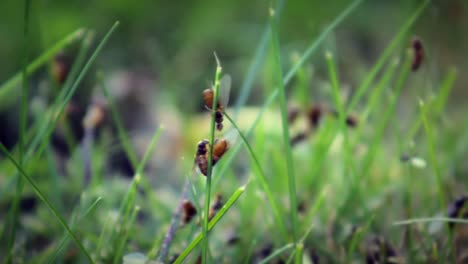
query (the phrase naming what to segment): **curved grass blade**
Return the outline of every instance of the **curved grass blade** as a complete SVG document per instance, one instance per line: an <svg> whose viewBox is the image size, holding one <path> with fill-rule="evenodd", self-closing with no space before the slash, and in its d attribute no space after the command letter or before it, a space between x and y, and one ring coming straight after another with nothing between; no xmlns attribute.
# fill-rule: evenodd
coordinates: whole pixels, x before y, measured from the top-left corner
<svg viewBox="0 0 468 264"><path fill-rule="evenodd" d="M234 204L238 199L245 191L247 185L246 185L239 187L220 210L213 218L209 223L208 226L207 231L210 231L221 219ZM195 238L184 250L176 260L173 264L179 264L191 253L204 237L204 233L199 233Z"/></svg>
<svg viewBox="0 0 468 264"><path fill-rule="evenodd" d="M94 263L90 255L76 236L72 231L63 218L53 206L38 187L32 178L27 174L2 143L0 143L0 149L7 157L18 170L23 177L28 181L36 193L38 197L42 200L51 211L52 213L59 222L66 230L67 232L72 238L80 249L86 256L90 263Z"/></svg>

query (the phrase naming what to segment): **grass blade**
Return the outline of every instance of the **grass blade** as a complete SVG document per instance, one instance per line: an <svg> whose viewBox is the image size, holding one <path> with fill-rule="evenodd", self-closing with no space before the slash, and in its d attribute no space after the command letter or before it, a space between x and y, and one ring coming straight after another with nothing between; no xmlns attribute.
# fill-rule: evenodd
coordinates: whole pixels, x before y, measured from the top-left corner
<svg viewBox="0 0 468 264"><path fill-rule="evenodd" d="M292 235L294 246L296 246L296 244L298 233L297 204L296 189L296 182L290 141L288 117L288 112L286 104L286 95L284 86L282 69L281 64L279 34L277 26L278 20L273 9L270 9L270 22L272 34L272 40L274 58L274 62L276 66L276 75L279 94L279 101L281 113L282 125L282 131L285 150L286 161L290 204L290 213L292 228Z"/></svg>
<svg viewBox="0 0 468 264"><path fill-rule="evenodd" d="M213 155L210 154L208 160L208 169L206 177L205 197L204 214L204 219L202 227L202 231L204 239L202 254L202 260L204 263L208 263L209 240L208 233L208 226L209 222L208 217L210 208L211 184L212 180L213 164ZM214 85L213 89L214 95L211 112L210 129L210 136L209 138L210 142L209 149L209 153L213 153L213 149L215 137L215 123L216 107L218 103L219 88L220 82L220 77L222 72L222 68L218 59L215 52L215 57L217 64L215 75Z"/></svg>
<svg viewBox="0 0 468 264"><path fill-rule="evenodd" d="M21 104L19 120L19 165L22 166L25 160L25 136L28 107L27 103L28 95L28 76L27 69L29 49L29 25L31 4L30 0L25 0L24 19L23 18L24 25L23 61L22 74ZM11 261L11 257L13 253L13 249L16 236L17 225L19 216L19 204L24 188L24 181L22 177L18 175L17 178L16 191L12 206L9 214L11 221L10 232L7 244L7 250L8 254L5 262L8 263Z"/></svg>
<svg viewBox="0 0 468 264"><path fill-rule="evenodd" d="M262 260L259 264L265 264L270 263L268 262L272 260L276 257L294 247L294 244L290 243L284 246L280 248L279 248L273 252L267 257L263 259Z"/></svg>

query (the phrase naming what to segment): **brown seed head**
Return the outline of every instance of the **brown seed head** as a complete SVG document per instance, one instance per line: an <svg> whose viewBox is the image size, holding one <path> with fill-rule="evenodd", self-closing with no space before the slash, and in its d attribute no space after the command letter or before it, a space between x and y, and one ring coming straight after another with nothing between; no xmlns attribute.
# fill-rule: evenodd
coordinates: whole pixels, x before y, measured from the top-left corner
<svg viewBox="0 0 468 264"><path fill-rule="evenodd" d="M189 223L197 213L197 209L196 208L191 201L187 200L183 200L182 205L183 208L182 223L185 224Z"/></svg>
<svg viewBox="0 0 468 264"><path fill-rule="evenodd" d="M225 139L216 139L214 144L213 147L213 164L216 164L221 158L228 150L229 148L229 144L227 140Z"/></svg>
<svg viewBox="0 0 468 264"><path fill-rule="evenodd" d="M415 37L412 41L411 47L412 45L413 56L411 68L414 71L418 70L420 67L424 59L424 50L422 42L419 38Z"/></svg>

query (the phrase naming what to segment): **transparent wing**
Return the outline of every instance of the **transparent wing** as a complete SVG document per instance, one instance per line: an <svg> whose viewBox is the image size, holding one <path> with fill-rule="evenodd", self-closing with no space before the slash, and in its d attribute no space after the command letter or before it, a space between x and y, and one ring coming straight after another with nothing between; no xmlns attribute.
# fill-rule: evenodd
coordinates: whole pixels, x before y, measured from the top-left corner
<svg viewBox="0 0 468 264"><path fill-rule="evenodd" d="M226 74L221 78L220 83L218 99L221 105L226 109L229 101L229 97L231 85L232 79L231 81L231 76L227 74Z"/></svg>

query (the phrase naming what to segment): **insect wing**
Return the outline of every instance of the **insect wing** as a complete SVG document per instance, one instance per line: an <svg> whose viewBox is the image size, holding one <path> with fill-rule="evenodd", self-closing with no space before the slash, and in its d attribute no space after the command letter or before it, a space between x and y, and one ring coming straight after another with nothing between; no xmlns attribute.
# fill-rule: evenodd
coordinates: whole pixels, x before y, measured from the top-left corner
<svg viewBox="0 0 468 264"><path fill-rule="evenodd" d="M226 108L228 104L231 85L232 80L230 75L226 74L221 78L220 83L219 90L219 94L218 99L221 105Z"/></svg>

